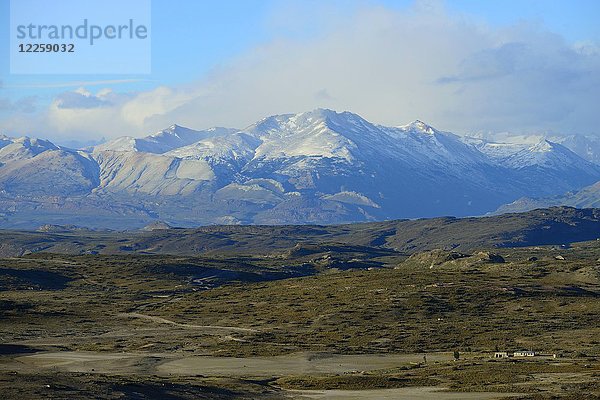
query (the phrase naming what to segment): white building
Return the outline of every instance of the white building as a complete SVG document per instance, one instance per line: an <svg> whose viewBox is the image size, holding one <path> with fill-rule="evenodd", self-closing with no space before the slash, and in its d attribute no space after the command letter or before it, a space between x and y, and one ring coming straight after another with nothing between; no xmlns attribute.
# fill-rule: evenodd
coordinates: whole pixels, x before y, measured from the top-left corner
<svg viewBox="0 0 600 400"><path fill-rule="evenodd" d="M536 356L536 353L533 351L515 351L514 353L514 357L532 357Z"/></svg>

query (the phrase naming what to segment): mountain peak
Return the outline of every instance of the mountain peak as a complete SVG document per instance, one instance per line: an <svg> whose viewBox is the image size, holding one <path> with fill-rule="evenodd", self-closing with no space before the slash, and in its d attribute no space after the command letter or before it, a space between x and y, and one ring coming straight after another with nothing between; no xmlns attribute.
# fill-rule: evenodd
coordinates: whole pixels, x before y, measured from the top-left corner
<svg viewBox="0 0 600 400"><path fill-rule="evenodd" d="M168 135L173 135L177 136L177 133L181 131L191 131L191 129L183 127L179 125L175 124L174 124L151 135L147 136L150 137L158 137Z"/></svg>
<svg viewBox="0 0 600 400"><path fill-rule="evenodd" d="M353 125L360 124L371 124L359 115L348 111L339 112L331 109L323 108L317 108L309 111L293 114L294 113L272 115L264 118L244 129L244 131L252 131L257 129L266 131L270 129L276 129L282 124L289 124L289 127L297 128L306 125L322 123L328 124L332 122L339 125L348 122Z"/></svg>
<svg viewBox="0 0 600 400"><path fill-rule="evenodd" d="M325 108L316 108L314 109L300 114L309 114L324 115L337 114L339 113L334 110Z"/></svg>
<svg viewBox="0 0 600 400"><path fill-rule="evenodd" d="M434 134L438 132L436 129L422 121L418 119L406 125L400 127L401 130L421 133L430 134Z"/></svg>
<svg viewBox="0 0 600 400"><path fill-rule="evenodd" d="M295 121L309 122L313 123L317 121L321 121L325 123L329 126L334 126L341 127L345 126L351 129L361 128L369 130L377 129L375 125L359 114L348 111L340 111L324 108L318 108L316 109L298 114L292 114L284 116Z"/></svg>
<svg viewBox="0 0 600 400"><path fill-rule="evenodd" d="M536 152L547 152L552 151L556 147L554 143L547 140L547 139L544 138L534 145L530 147L530 150Z"/></svg>
<svg viewBox="0 0 600 400"><path fill-rule="evenodd" d="M26 148L43 148L55 150L59 148L56 145L48 140L41 139L35 138L31 138L27 136L17 138L12 141L21 145Z"/></svg>
<svg viewBox="0 0 600 400"><path fill-rule="evenodd" d="M316 116L324 118L342 118L350 120L362 120L367 121L358 114L348 111L338 111L330 109L324 108L317 108L316 109L298 115Z"/></svg>
<svg viewBox="0 0 600 400"><path fill-rule="evenodd" d="M166 133L166 132L170 133L185 132L197 132L196 130L180 125L176 124L172 124L167 128L160 131Z"/></svg>

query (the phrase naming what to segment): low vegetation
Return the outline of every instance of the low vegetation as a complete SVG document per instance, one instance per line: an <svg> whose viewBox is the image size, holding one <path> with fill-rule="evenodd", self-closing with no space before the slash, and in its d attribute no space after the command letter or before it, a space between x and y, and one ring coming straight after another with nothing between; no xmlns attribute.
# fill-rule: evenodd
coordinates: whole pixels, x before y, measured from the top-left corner
<svg viewBox="0 0 600 400"><path fill-rule="evenodd" d="M40 252L0 260L0 387L4 398L34 397L75 398L278 398L294 394L290 390L377 389L434 386L449 391L515 393L526 399L551 399L599 398L600 330L600 242L596 240L562 245L439 249L410 253L365 240L335 244L328 235L326 242L281 243L254 253L247 250L196 255L91 254L75 255ZM406 360L379 367L301 370L279 373L251 371L230 377L188 369L163 369L170 361L205 356L289 361L300 353L309 365L333 355L363 355L368 361L391 355L407 355ZM530 358L493 359L493 352L532 349L541 355ZM72 361L69 351L74 351L88 361ZM51 360L65 353L69 362Z"/></svg>

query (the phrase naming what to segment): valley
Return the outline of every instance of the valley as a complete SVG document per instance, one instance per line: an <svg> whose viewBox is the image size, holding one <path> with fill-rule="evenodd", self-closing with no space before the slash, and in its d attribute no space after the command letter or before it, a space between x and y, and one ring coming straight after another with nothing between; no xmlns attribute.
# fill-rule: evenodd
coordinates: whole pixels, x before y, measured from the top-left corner
<svg viewBox="0 0 600 400"><path fill-rule="evenodd" d="M57 398L133 398L150 395L173 399L290 398L394 398L401 395L426 399L484 398L557 399L598 398L599 346L600 247L597 210L557 208L478 219L439 219L336 226L208 227L193 230L161 229L145 232L3 232L3 250L20 246L21 254L4 253L0 262L0 387L6 398L36 397ZM539 356L494 359L496 351L534 350Z"/></svg>

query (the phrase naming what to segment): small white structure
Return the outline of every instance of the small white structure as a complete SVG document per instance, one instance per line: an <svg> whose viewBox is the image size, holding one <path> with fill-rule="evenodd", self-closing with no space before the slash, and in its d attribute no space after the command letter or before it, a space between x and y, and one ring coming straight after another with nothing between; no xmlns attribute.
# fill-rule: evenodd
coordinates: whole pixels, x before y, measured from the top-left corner
<svg viewBox="0 0 600 400"><path fill-rule="evenodd" d="M532 357L536 356L536 353L533 351L515 351L514 353L514 357Z"/></svg>
<svg viewBox="0 0 600 400"><path fill-rule="evenodd" d="M507 358L509 357L509 353L507 352L495 352L494 354L494 358Z"/></svg>

